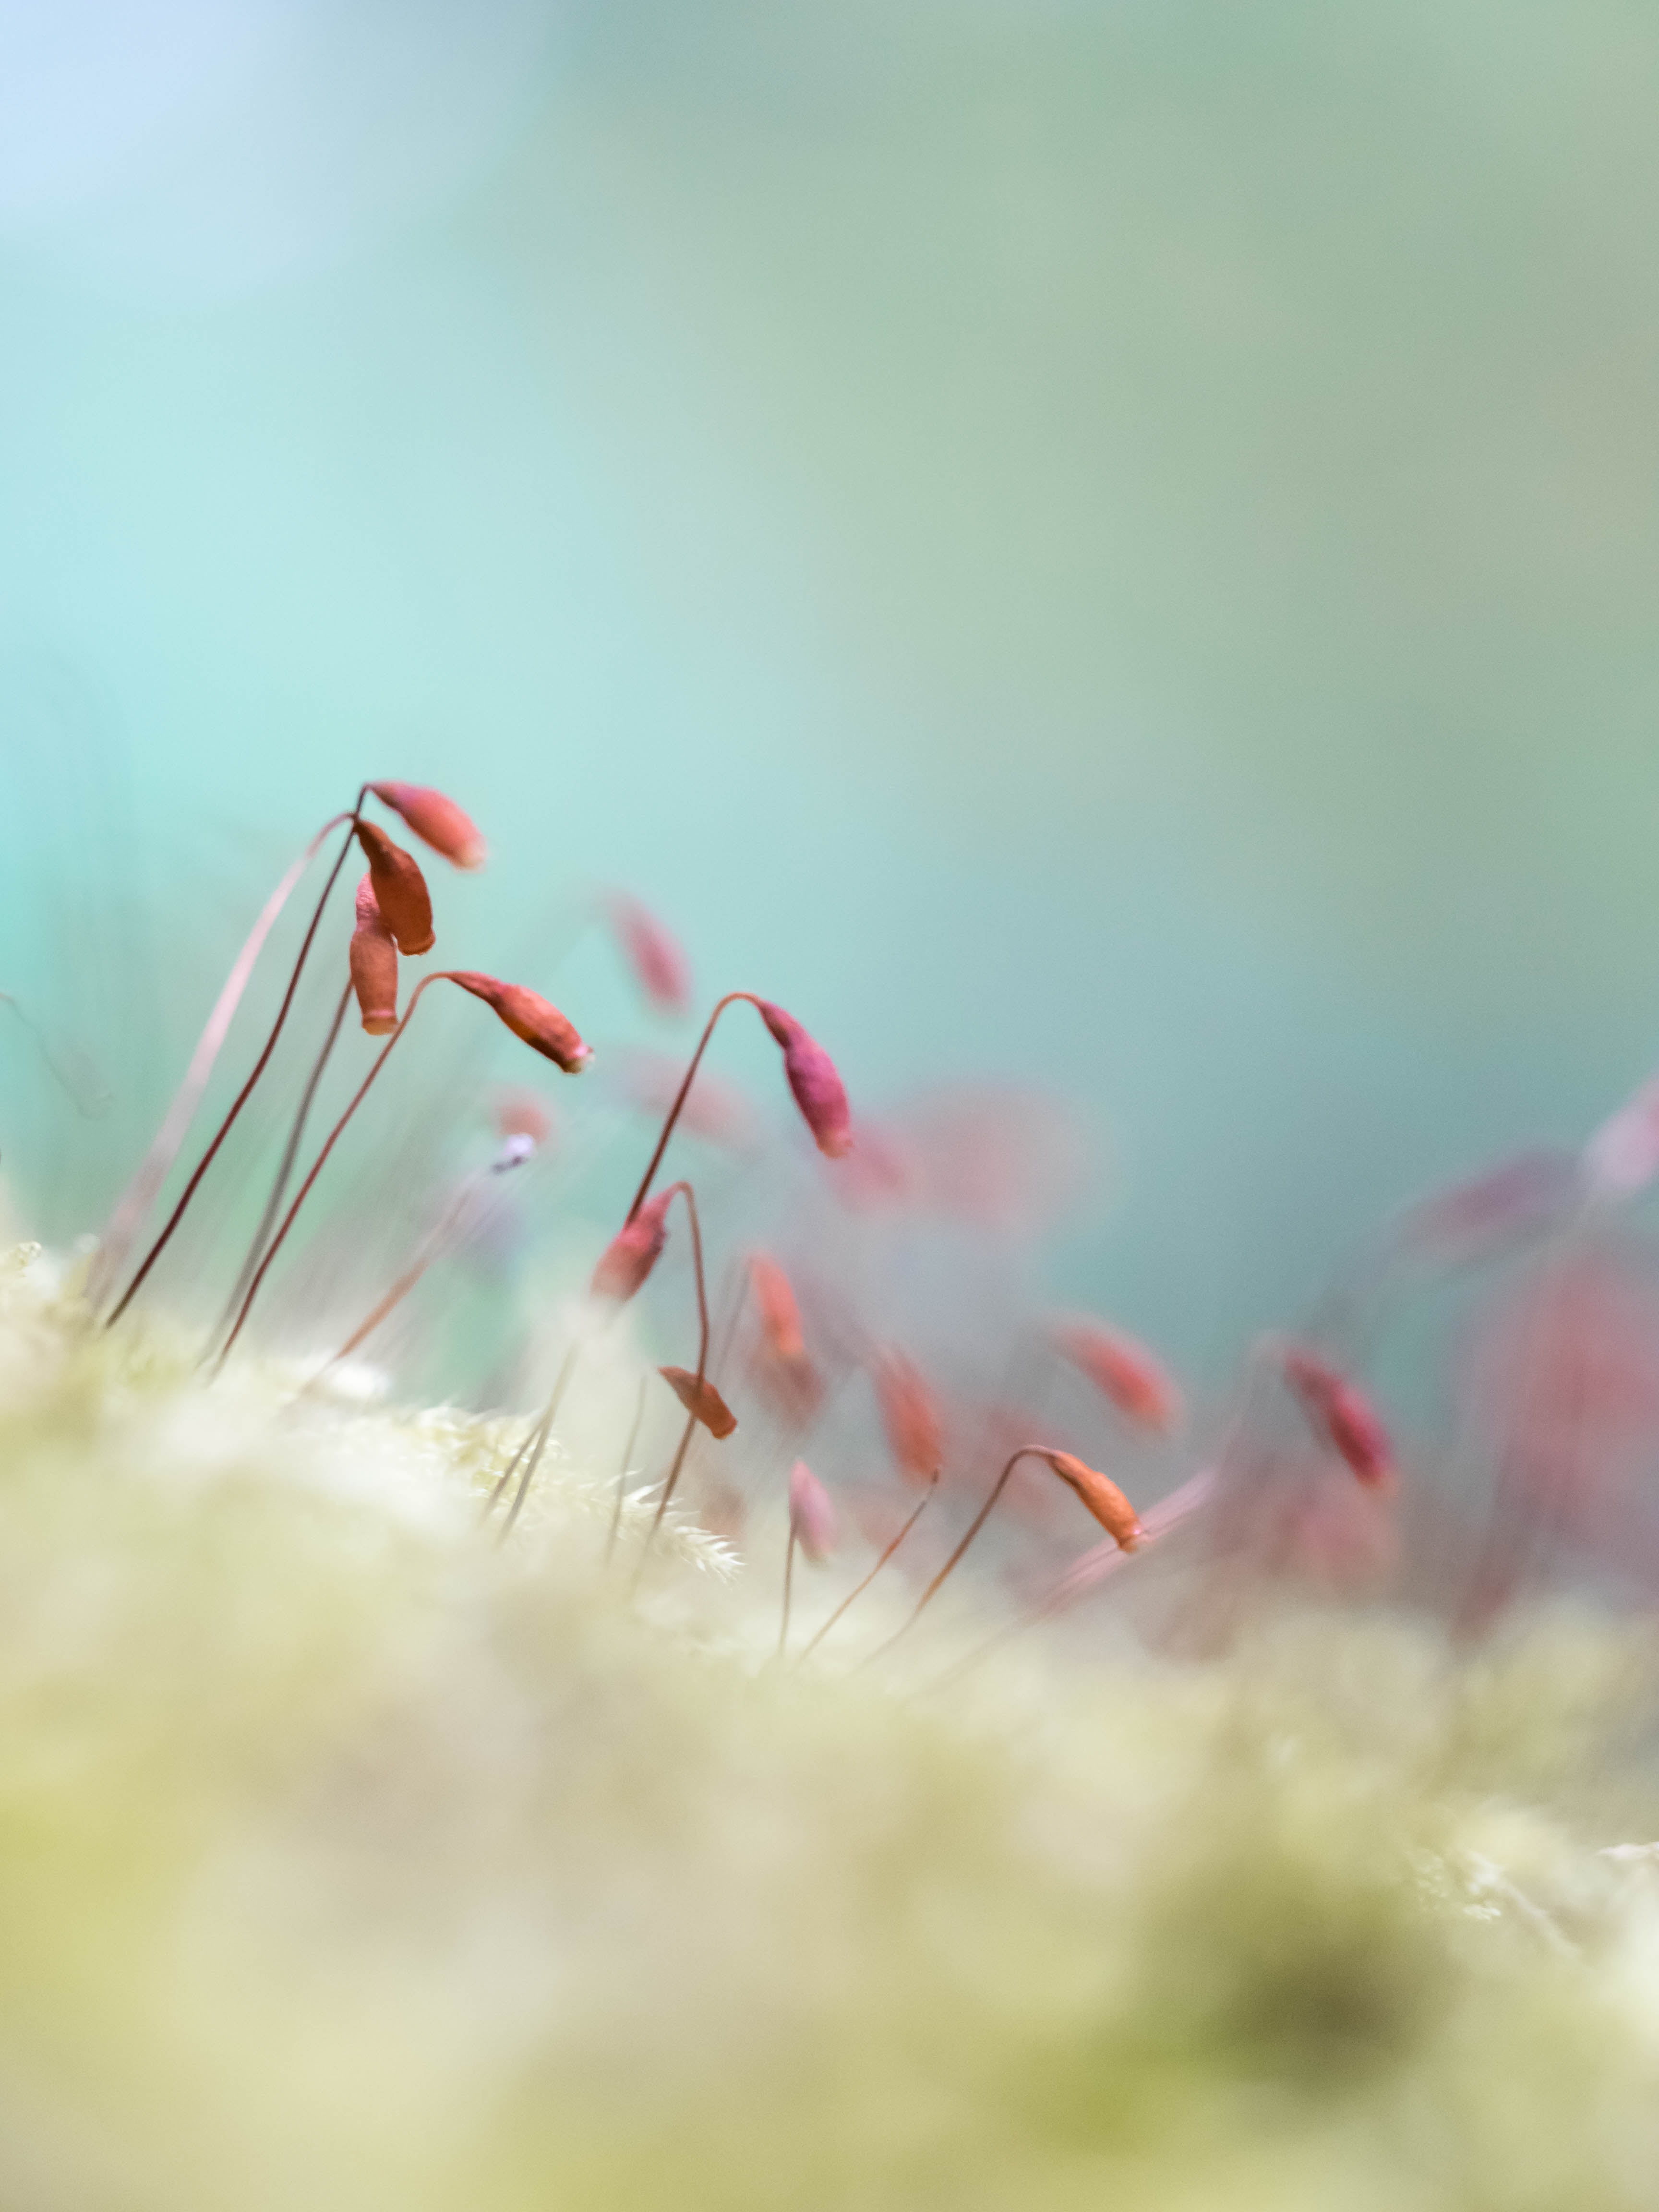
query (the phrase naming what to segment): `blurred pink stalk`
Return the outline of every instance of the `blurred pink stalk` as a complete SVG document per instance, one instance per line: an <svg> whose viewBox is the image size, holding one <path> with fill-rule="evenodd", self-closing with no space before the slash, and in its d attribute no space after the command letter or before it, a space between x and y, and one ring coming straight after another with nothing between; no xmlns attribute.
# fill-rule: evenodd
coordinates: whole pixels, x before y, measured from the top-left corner
<svg viewBox="0 0 1659 2212"><path fill-rule="evenodd" d="M1077 1559L1055 1583L1026 1620L1034 1621L1064 1609L1126 1564L1130 1555L1110 1536ZM1215 1469L1204 1468L1155 1506L1139 1516L1142 1536L1148 1541L1155 1540L1178 1526L1206 1502L1215 1485Z"/></svg>
<svg viewBox="0 0 1659 2212"><path fill-rule="evenodd" d="M154 1201L181 1146L250 976L270 933L288 899L325 839L350 815L341 813L325 824L280 879L248 935L208 1018L185 1076L147 1153L121 1196L100 1237L87 1285L88 1299L95 1305L113 1285L139 1226Z"/></svg>

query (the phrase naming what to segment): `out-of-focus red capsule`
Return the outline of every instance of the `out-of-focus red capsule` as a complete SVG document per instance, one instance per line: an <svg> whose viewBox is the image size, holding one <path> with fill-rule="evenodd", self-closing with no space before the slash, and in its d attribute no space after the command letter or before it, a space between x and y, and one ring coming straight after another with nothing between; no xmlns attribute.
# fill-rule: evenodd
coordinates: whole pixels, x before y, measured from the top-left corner
<svg viewBox="0 0 1659 2212"><path fill-rule="evenodd" d="M703 1066L699 1070L681 1112L679 1127L687 1134L732 1149L745 1149L756 1140L756 1115L744 1091ZM606 1053L606 1073L620 1085L630 1105L659 1117L667 1112L675 1100L684 1071L683 1060L642 1048L623 1048Z"/></svg>
<svg viewBox="0 0 1659 2212"><path fill-rule="evenodd" d="M1463 1257L1468 1248L1519 1232L1536 1231L1563 1216L1583 1192L1583 1171L1572 1154L1559 1151L1534 1151L1509 1158L1483 1174L1431 1194L1404 1214L1398 1231L1400 1243L1412 1251L1443 1263Z"/></svg>
<svg viewBox="0 0 1659 2212"><path fill-rule="evenodd" d="M665 1245L667 1211L676 1192L673 1186L646 1201L612 1240L597 1265L591 1284L591 1295L623 1303L634 1297L647 1279Z"/></svg>
<svg viewBox="0 0 1659 2212"><path fill-rule="evenodd" d="M434 943L430 896L422 873L412 855L392 842L375 823L359 816L356 832L368 863L370 876L381 919L404 956L417 956L429 951Z"/></svg>
<svg viewBox="0 0 1659 2212"><path fill-rule="evenodd" d="M782 1267L767 1254L757 1251L750 1255L749 1263L750 1281L769 1349L779 1360L791 1364L805 1357L805 1340L798 1303L790 1280Z"/></svg>
<svg viewBox="0 0 1659 2212"><path fill-rule="evenodd" d="M884 1433L896 1466L908 1480L930 1483L939 1472L943 1459L942 1424L935 1397L913 1362L898 1349L890 1346L878 1357L872 1374Z"/></svg>
<svg viewBox="0 0 1659 2212"><path fill-rule="evenodd" d="M799 1311L792 1285L781 1267L763 1251L750 1255L750 1276L762 1325L762 1338L750 1364L753 1380L779 1414L792 1424L802 1427L811 1421L821 1401L823 1386L806 1349Z"/></svg>
<svg viewBox="0 0 1659 2212"><path fill-rule="evenodd" d="M513 1033L569 1074L580 1073L592 1059L592 1048L583 1042L569 1019L538 994L525 987L506 983L479 971L448 971L451 980L488 1003Z"/></svg>
<svg viewBox="0 0 1659 2212"><path fill-rule="evenodd" d="M371 878L366 875L357 890L355 907L356 925L349 950L349 974L360 1008L362 1029L369 1035L384 1036L397 1029L398 957L394 943L380 916Z"/></svg>
<svg viewBox="0 0 1659 2212"><path fill-rule="evenodd" d="M832 1159L843 1157L853 1145L850 1109L845 1089L831 1058L793 1016L772 1002L758 1000L755 1001L768 1030L783 1050L786 1077L797 1104L822 1154Z"/></svg>
<svg viewBox="0 0 1659 2212"><path fill-rule="evenodd" d="M526 1137L537 1146L544 1146L551 1137L553 1127L552 1115L546 1102L532 1091L510 1087L495 1092L491 1103L491 1116L497 1133L503 1137Z"/></svg>
<svg viewBox="0 0 1659 2212"><path fill-rule="evenodd" d="M373 783L368 788L388 806L393 809L421 839L460 870L474 870L483 866L488 852L484 839L471 819L454 802L435 789L397 781Z"/></svg>
<svg viewBox="0 0 1659 2212"><path fill-rule="evenodd" d="M658 1370L673 1390L684 1407L715 1439L722 1439L732 1433L738 1424L717 1389L706 1376L700 1381L695 1372L676 1366L662 1366Z"/></svg>
<svg viewBox="0 0 1659 2212"><path fill-rule="evenodd" d="M1315 1429L1324 1437L1360 1482L1378 1488L1391 1485L1395 1474L1394 1455L1387 1430L1365 1396L1328 1364L1305 1350L1291 1346L1281 1354L1281 1370Z"/></svg>
<svg viewBox="0 0 1659 2212"><path fill-rule="evenodd" d="M607 895L606 911L619 943L641 989L653 1008L668 1016L681 1016L689 1010L691 994L690 966L680 945L654 915L631 894L617 890Z"/></svg>
<svg viewBox="0 0 1659 2212"><path fill-rule="evenodd" d="M789 1488L790 1530L805 1558L818 1564L833 1555L837 1539L836 1519L826 1491L804 1462L797 1460L792 1470Z"/></svg>
<svg viewBox="0 0 1659 2212"><path fill-rule="evenodd" d="M920 1165L908 1140L890 1126L860 1117L857 1125L854 1146L833 1183L836 1194L847 1206L860 1210L896 1209L917 1204L924 1188Z"/></svg>
<svg viewBox="0 0 1659 2212"><path fill-rule="evenodd" d="M1135 1510L1123 1492L1104 1474L1070 1453L1050 1448L1040 1455L1079 1498L1091 1514L1126 1553L1134 1550L1145 1537Z"/></svg>
<svg viewBox="0 0 1659 2212"><path fill-rule="evenodd" d="M1091 1381L1127 1418L1147 1428L1166 1432L1177 1425L1181 1416L1180 1395L1166 1370L1146 1347L1128 1335L1089 1318L1059 1319L1051 1325L1051 1339L1063 1356Z"/></svg>
<svg viewBox="0 0 1659 2212"><path fill-rule="evenodd" d="M1640 1247L1617 1245L1561 1253L1534 1267L1480 1318L1462 1382L1468 1413L1498 1467L1499 1515L1510 1534L1530 1528L1529 1544L1566 1538L1617 1564L1622 1578L1640 1575L1651 1593L1659 1584L1648 1532L1651 1471L1659 1460L1659 1289Z"/></svg>

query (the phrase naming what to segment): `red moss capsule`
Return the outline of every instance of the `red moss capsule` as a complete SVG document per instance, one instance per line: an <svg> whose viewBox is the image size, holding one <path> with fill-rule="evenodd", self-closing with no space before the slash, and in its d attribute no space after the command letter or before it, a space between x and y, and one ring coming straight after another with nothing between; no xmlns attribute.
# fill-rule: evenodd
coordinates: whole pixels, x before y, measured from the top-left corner
<svg viewBox="0 0 1659 2212"><path fill-rule="evenodd" d="M763 1331L751 1365L752 1379L783 1419L802 1427L815 1415L823 1397L823 1382L806 1350L798 1303L786 1273L769 1255L757 1252L750 1256L750 1276Z"/></svg>
<svg viewBox="0 0 1659 2212"><path fill-rule="evenodd" d="M547 1145L553 1133L553 1118L546 1103L534 1092L518 1088L507 1088L495 1093L492 1103L492 1117L496 1131L501 1137L526 1137L537 1146Z"/></svg>
<svg viewBox="0 0 1659 2212"><path fill-rule="evenodd" d="M1076 1494L1090 1513L1126 1553L1136 1549L1145 1534L1133 1505L1121 1490L1106 1476L1073 1455L1059 1449L1048 1449L1040 1454L1053 1470Z"/></svg>
<svg viewBox="0 0 1659 2212"><path fill-rule="evenodd" d="M790 1530L803 1555L814 1563L823 1563L833 1555L837 1539L836 1519L827 1492L803 1461L797 1461L791 1473L789 1488Z"/></svg>
<svg viewBox="0 0 1659 2212"><path fill-rule="evenodd" d="M769 1347L777 1359L789 1364L805 1358L805 1340L798 1303L787 1275L777 1262L762 1251L751 1254L749 1263L750 1280Z"/></svg>
<svg viewBox="0 0 1659 2212"><path fill-rule="evenodd" d="M397 1029L398 958L396 946L380 916L370 877L364 876L356 896L356 926L349 950L349 977L360 1006L362 1029L369 1035L386 1036Z"/></svg>
<svg viewBox="0 0 1659 2212"><path fill-rule="evenodd" d="M394 843L377 824L360 816L356 823L356 834L368 861L380 917L404 956L417 956L429 951L434 943L430 896L419 866L410 854Z"/></svg>
<svg viewBox="0 0 1659 2212"><path fill-rule="evenodd" d="M661 1366L658 1371L672 1389L684 1408L717 1439L723 1439L736 1431L737 1420L712 1382L706 1376L700 1381L694 1372L675 1366Z"/></svg>
<svg viewBox="0 0 1659 2212"><path fill-rule="evenodd" d="M1285 1377L1316 1432L1321 1433L1361 1482L1378 1488L1392 1483L1395 1471L1392 1447L1387 1431L1369 1401L1357 1388L1313 1354L1292 1346L1283 1352L1281 1364Z"/></svg>
<svg viewBox="0 0 1659 2212"><path fill-rule="evenodd" d="M609 1244L596 1267L591 1284L591 1295L624 1303L632 1298L644 1285L665 1245L667 1211L674 1195L673 1188L646 1201Z"/></svg>
<svg viewBox="0 0 1659 2212"><path fill-rule="evenodd" d="M435 789L392 780L369 786L374 795L396 811L421 839L458 868L472 871L483 866L487 854L486 842L474 823L454 802Z"/></svg>
<svg viewBox="0 0 1659 2212"><path fill-rule="evenodd" d="M526 988L503 982L479 971L450 971L451 980L487 1002L513 1033L569 1074L579 1073L590 1062L592 1054L568 1018L541 995Z"/></svg>
<svg viewBox="0 0 1659 2212"><path fill-rule="evenodd" d="M783 1049L786 1076L798 1106L820 1152L830 1159L842 1158L852 1147L851 1115L846 1091L830 1056L788 1012L771 1002L757 1000L756 1003L768 1030Z"/></svg>
<svg viewBox="0 0 1659 2212"><path fill-rule="evenodd" d="M748 1099L739 1089L712 1072L706 1064L701 1067L685 1099L678 1126L684 1133L709 1142L738 1150L750 1147L756 1139L756 1116ZM674 1103L684 1072L684 1061L647 1049L624 1048L607 1054L606 1071L619 1082L629 1104L660 1119Z"/></svg>
<svg viewBox="0 0 1659 2212"><path fill-rule="evenodd" d="M1570 1152L1536 1150L1514 1157L1486 1173L1431 1195L1404 1215L1397 1233L1401 1246L1441 1264L1455 1263L1484 1243L1521 1233L1535 1232L1564 1216L1582 1193L1580 1164ZM1585 1170L1591 1170L1591 1153L1587 1147Z"/></svg>
<svg viewBox="0 0 1659 2212"><path fill-rule="evenodd" d="M1051 1334L1057 1349L1127 1418L1149 1429L1167 1432L1178 1424L1181 1412L1180 1396L1170 1377L1147 1348L1131 1337L1091 1319L1061 1320L1052 1325Z"/></svg>
<svg viewBox="0 0 1659 2212"><path fill-rule="evenodd" d="M942 1425L935 1398L915 1366L902 1352L891 1348L881 1355L872 1374L878 1407L890 1451L900 1473L913 1482L930 1483L939 1473L943 1461Z"/></svg>
<svg viewBox="0 0 1659 2212"><path fill-rule="evenodd" d="M690 964L679 945L652 913L638 900L626 892L612 892L607 899L607 912L617 938L641 988L653 1007L665 1015L679 1016L688 1012L692 990Z"/></svg>

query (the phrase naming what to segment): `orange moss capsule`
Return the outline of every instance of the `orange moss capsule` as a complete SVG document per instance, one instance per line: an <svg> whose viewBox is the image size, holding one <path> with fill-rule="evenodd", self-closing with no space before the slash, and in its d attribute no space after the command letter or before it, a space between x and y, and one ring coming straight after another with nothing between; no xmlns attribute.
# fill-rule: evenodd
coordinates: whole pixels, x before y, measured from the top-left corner
<svg viewBox="0 0 1659 2212"><path fill-rule="evenodd" d="M381 919L370 877L365 875L356 895L356 926L349 950L349 976L360 1008L362 1029L369 1035L386 1036L398 1029L398 956L395 944Z"/></svg>
<svg viewBox="0 0 1659 2212"><path fill-rule="evenodd" d="M690 1414L717 1439L724 1439L735 1431L738 1422L717 1389L706 1376L701 1379L693 1372L677 1366L662 1366L658 1370Z"/></svg>
<svg viewBox="0 0 1659 2212"><path fill-rule="evenodd" d="M422 873L412 855L394 843L377 824L361 816L356 824L357 837L368 862L370 875L381 919L404 956L417 956L430 951L434 942L430 896Z"/></svg>
<svg viewBox="0 0 1659 2212"><path fill-rule="evenodd" d="M805 1348L798 1302L789 1279L782 1267L767 1254L758 1251L750 1255L749 1265L751 1285L769 1346L776 1359L789 1364L804 1359Z"/></svg>
<svg viewBox="0 0 1659 2212"><path fill-rule="evenodd" d="M1113 1537L1123 1552L1133 1552L1145 1538L1136 1511L1123 1492L1103 1474L1091 1468L1073 1455L1056 1449L1046 1449L1038 1454L1077 1496L1097 1522Z"/></svg>
<svg viewBox="0 0 1659 2212"><path fill-rule="evenodd" d="M1178 1425L1181 1413L1180 1395L1171 1378L1150 1351L1129 1335L1087 1317L1054 1322L1049 1333L1057 1349L1128 1419L1149 1429L1166 1432Z"/></svg>
<svg viewBox="0 0 1659 2212"><path fill-rule="evenodd" d="M453 800L434 789L395 780L371 784L370 790L397 813L420 838L460 870L476 870L483 866L488 853L484 839L471 819Z"/></svg>
<svg viewBox="0 0 1659 2212"><path fill-rule="evenodd" d="M879 1357L872 1374L878 1407L890 1451L900 1473L911 1481L931 1482L939 1473L943 1459L942 1425L936 1399L918 1370L903 1352L890 1347Z"/></svg>
<svg viewBox="0 0 1659 2212"><path fill-rule="evenodd" d="M526 988L501 981L479 971L449 971L451 980L488 1003L513 1033L569 1074L580 1073L591 1060L593 1054L568 1019L541 995Z"/></svg>

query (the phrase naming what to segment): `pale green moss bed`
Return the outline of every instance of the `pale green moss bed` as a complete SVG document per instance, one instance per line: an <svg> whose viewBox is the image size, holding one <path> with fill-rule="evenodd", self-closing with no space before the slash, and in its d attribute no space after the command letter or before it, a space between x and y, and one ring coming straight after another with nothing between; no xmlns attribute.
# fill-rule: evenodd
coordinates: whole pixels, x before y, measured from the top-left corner
<svg viewBox="0 0 1659 2212"><path fill-rule="evenodd" d="M1019 1638L952 1680L921 1649L902 1666L768 1665L776 1597L712 1540L681 1526L635 1604L626 1563L604 1568L608 1486L556 1459L539 1508L502 1548L478 1534L477 1502L520 1427L315 1403L251 1361L210 1386L157 1332L100 1337L41 1260L17 1253L0 1281L0 2198L4 2212L543 2212L550 2206L793 2209L1180 2207L1182 2212L1416 2212L1416 2207L1597 2208L1659 2204L1659 1870L1630 1850L1659 1832L1639 1745L1659 1681L1653 1631L1558 1612L1459 1656L1427 1626L1374 1616L1275 1618L1225 1657L1184 1666L1143 1656L1110 1634Z"/></svg>

